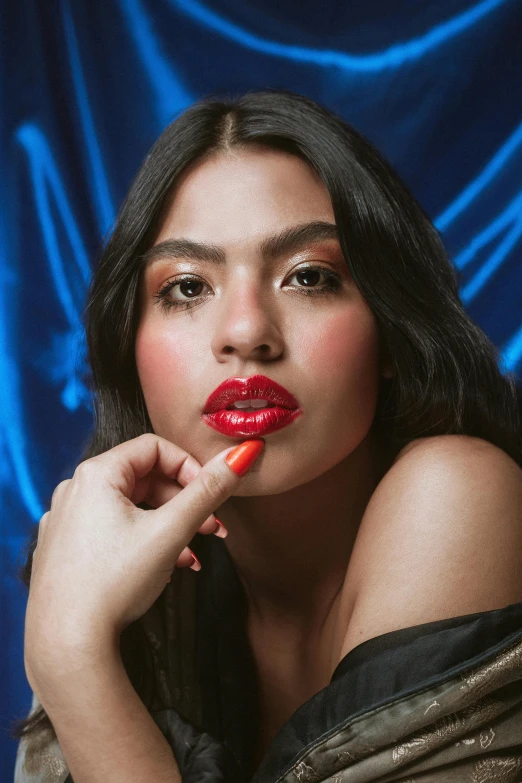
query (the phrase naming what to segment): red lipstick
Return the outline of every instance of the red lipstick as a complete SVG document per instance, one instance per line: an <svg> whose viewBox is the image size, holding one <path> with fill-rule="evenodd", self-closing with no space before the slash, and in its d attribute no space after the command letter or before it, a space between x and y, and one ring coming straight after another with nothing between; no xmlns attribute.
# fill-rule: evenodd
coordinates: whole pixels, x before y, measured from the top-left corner
<svg viewBox="0 0 522 783"><path fill-rule="evenodd" d="M206 424L224 434L233 437L248 437L265 435L278 430L286 426L303 413L296 398L287 390L279 384L263 375L255 375L248 378L229 378L214 390L206 402L202 417ZM265 400L268 406L257 410L241 410L233 407L233 402L250 400Z"/></svg>

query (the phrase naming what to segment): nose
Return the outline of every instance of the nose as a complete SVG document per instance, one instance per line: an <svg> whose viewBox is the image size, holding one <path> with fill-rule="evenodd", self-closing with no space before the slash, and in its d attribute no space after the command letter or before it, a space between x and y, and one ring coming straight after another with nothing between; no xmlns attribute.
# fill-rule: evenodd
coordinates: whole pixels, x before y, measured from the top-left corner
<svg viewBox="0 0 522 783"><path fill-rule="evenodd" d="M219 302L217 320L212 341L212 351L218 361L222 361L231 355L235 355L243 361L252 360L272 360L280 356L283 350L283 340L274 303L270 301L270 293L262 290L262 283L254 276L250 274L232 284L228 285Z"/></svg>

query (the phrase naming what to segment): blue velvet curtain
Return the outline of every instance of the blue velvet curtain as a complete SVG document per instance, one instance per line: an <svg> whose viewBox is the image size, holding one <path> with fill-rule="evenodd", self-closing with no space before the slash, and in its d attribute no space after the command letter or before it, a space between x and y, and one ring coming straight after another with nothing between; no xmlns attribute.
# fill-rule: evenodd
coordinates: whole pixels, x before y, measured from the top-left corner
<svg viewBox="0 0 522 783"><path fill-rule="evenodd" d="M0 744L1 780L11 781L16 743L6 734L10 721L27 713L31 698L23 667L23 627L27 591L16 576L22 543L47 507L55 485L71 475L92 427L92 409L84 383L85 353L81 321L91 266L141 160L166 124L200 95L280 86L306 95L330 107L366 134L389 158L438 227L459 272L461 295L468 312L500 349L504 370L520 373L522 362L522 3L518 0L439 0L427 4L412 0L348 2L341 0L55 0L3 0L0 23L2 74L0 81L0 347L1 637Z"/></svg>

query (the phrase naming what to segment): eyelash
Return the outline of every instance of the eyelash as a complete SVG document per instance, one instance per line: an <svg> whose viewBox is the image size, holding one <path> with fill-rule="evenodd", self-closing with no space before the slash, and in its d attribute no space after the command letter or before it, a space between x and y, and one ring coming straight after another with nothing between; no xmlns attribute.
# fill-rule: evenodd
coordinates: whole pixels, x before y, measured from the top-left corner
<svg viewBox="0 0 522 783"><path fill-rule="evenodd" d="M191 274L186 276L169 281L152 297L157 301L154 303L160 305L161 309L167 312L173 307L177 309L189 309L200 303L199 298L189 299L185 301L177 301L168 299L167 296L173 288L178 287L181 283L191 281L204 282ZM315 289L298 287L299 292L306 296L325 295L338 292L342 284L341 278L335 273L322 267L306 266L298 269L292 276L302 272L307 272L316 271L325 275L326 281L323 285Z"/></svg>

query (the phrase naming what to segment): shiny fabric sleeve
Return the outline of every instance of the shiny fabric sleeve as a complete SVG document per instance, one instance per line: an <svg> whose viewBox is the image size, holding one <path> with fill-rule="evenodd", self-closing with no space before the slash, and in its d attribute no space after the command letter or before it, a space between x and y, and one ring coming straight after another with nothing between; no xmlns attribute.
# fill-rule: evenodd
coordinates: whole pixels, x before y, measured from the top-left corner
<svg viewBox="0 0 522 783"><path fill-rule="evenodd" d="M51 731L43 730L19 741L15 764L14 783L65 783L69 775L68 768L61 749L55 736ZM40 706L37 698L33 693L31 706L29 716Z"/></svg>
<svg viewBox="0 0 522 783"><path fill-rule="evenodd" d="M505 783L522 781L522 602L499 609L424 624L385 634L363 643L347 654L338 665L328 686L299 708L278 733L253 778L251 783L358 783L398 781L405 783Z"/></svg>
<svg viewBox="0 0 522 783"><path fill-rule="evenodd" d="M182 718L173 708L150 713L173 749L184 783L350 783L504 783L522 782L522 602L494 610L441 620L387 633L358 645L339 662L329 685L301 706L281 728L250 781L241 776L235 758L227 746ZM73 783L70 774L64 783Z"/></svg>

